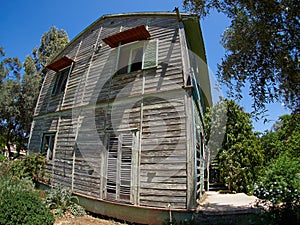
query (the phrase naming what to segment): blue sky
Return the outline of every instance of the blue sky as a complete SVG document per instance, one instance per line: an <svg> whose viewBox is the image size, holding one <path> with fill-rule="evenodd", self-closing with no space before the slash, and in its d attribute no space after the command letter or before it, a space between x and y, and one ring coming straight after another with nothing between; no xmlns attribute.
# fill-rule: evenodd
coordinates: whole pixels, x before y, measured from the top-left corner
<svg viewBox="0 0 300 225"><path fill-rule="evenodd" d="M181 8L182 0L153 0L149 1L139 0L115 0L111 1L107 0L90 0L86 1L80 0L53 0L49 1L31 0L24 1L22 0L16 0L12 1L1 1L0 28L0 46L4 47L7 57L19 57L22 63L26 56L31 53L33 48L39 46L41 36L53 26L66 30L71 40L93 22L103 15L110 14L128 12L159 11L172 11L176 6ZM225 52L220 43L220 36L229 24L229 20L222 15L215 13L201 21L208 63L209 67L214 74L217 70L217 64L221 62L221 58L224 56ZM256 131L263 131L270 128L280 115L287 113L279 102L268 106L268 111L270 123L264 124L260 121L254 121L254 126ZM247 112L251 111L252 100L247 96L247 92L245 91L243 100L239 104L243 106ZM225 97L225 90L223 92Z"/></svg>

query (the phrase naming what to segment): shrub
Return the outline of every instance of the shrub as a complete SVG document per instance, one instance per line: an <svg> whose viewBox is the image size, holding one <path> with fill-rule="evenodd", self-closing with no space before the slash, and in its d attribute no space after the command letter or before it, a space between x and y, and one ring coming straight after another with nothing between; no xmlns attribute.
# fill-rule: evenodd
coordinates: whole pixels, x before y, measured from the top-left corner
<svg viewBox="0 0 300 225"><path fill-rule="evenodd" d="M12 194L22 191L34 193L34 185L31 179L27 178L22 179L20 180L16 180L9 177L1 177L0 180L0 196L5 193L8 192Z"/></svg>
<svg viewBox="0 0 300 225"><path fill-rule="evenodd" d="M27 156L26 155L23 159L19 159L12 162L11 169L12 175L14 178L21 179L27 177L31 178L34 180L36 180L44 176L44 167L46 163L46 158L39 154L32 154Z"/></svg>
<svg viewBox="0 0 300 225"><path fill-rule="evenodd" d="M34 180L35 181L44 177L45 173L44 166L46 165L46 161L45 157L44 157L39 154L33 154L26 156L23 158L19 158L15 160L9 160L9 159L5 157L0 158L0 166L1 168L0 172L0 176L11 177L15 179L22 179L27 177Z"/></svg>
<svg viewBox="0 0 300 225"><path fill-rule="evenodd" d="M300 215L300 178L299 174L300 170L300 160L297 158L292 158L287 155L283 154L269 164L263 176L260 177L259 182L255 186L254 195L263 200L262 203L266 204L269 208L269 211L267 215L271 221L275 224L296 224L297 219Z"/></svg>
<svg viewBox="0 0 300 225"><path fill-rule="evenodd" d="M0 177L7 176L10 174L11 174L11 169L10 169L12 162L8 159L6 157L2 158L4 157L1 157L0 162L0 169L1 167L0 173ZM0 156L2 156L1 154Z"/></svg>
<svg viewBox="0 0 300 225"><path fill-rule="evenodd" d="M56 216L61 217L64 213L69 212L75 216L79 216L87 214L86 213L83 207L82 207L74 202L75 200L79 201L78 200L75 196L73 196L71 191L67 188L61 185L59 185L54 188L53 188L49 191L47 196L44 201L47 207L52 210L53 214Z"/></svg>
<svg viewBox="0 0 300 225"><path fill-rule="evenodd" d="M5 178L1 178L0 183L0 224L3 225L12 225L19 224L38 225L43 224L47 225L53 224L54 220L53 215L34 191L34 185L30 179L16 180L9 179Z"/></svg>
<svg viewBox="0 0 300 225"><path fill-rule="evenodd" d="M264 175L260 177L259 181L255 186L254 195L261 199L264 199L269 201L273 204L281 203L285 205L294 205L300 203L300 175L299 177L300 169L300 160L295 158L291 158L286 155L283 155L269 164Z"/></svg>
<svg viewBox="0 0 300 225"><path fill-rule="evenodd" d="M8 160L8 158L4 156L4 155L0 153L0 163L4 162Z"/></svg>

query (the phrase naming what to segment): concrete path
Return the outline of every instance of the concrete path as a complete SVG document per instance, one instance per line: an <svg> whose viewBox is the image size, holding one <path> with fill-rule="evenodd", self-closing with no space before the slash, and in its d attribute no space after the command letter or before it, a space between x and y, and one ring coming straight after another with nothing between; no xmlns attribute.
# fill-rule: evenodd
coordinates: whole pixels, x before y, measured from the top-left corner
<svg viewBox="0 0 300 225"><path fill-rule="evenodd" d="M206 192L203 198L199 203L198 210L209 214L212 213L212 214L217 213L225 214L240 213L246 213L244 212L255 210L255 205L258 199L254 196L249 196L243 193L233 194L221 194L217 192L209 191L210 192Z"/></svg>

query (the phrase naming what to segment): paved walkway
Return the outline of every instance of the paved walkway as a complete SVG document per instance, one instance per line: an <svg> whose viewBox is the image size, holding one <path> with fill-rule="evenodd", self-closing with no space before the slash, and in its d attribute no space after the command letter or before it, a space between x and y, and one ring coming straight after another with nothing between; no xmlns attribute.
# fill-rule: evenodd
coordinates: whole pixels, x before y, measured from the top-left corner
<svg viewBox="0 0 300 225"><path fill-rule="evenodd" d="M209 191L210 192L206 192L203 198L199 204L198 209L200 211L210 214L218 213L222 214L243 213L254 210L255 208L256 201L259 199L254 196L249 196L243 193L233 194L221 194L217 192Z"/></svg>

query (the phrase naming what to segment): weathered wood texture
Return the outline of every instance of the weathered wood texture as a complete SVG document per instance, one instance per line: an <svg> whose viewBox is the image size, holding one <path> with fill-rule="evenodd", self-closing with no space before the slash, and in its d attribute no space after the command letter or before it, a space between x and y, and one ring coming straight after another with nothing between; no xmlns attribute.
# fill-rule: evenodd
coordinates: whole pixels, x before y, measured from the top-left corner
<svg viewBox="0 0 300 225"><path fill-rule="evenodd" d="M75 61L64 93L53 97L52 92L55 81L55 74L52 70L47 73L36 108L29 148L37 152L40 147L43 133L51 130L56 131L55 158L48 164L48 169L52 176L52 184L62 184L71 188L75 192L101 199L120 201L126 197L131 204L154 207L168 207L169 203L174 208L187 208L187 178L186 115L193 112L186 112L185 101L185 93L183 89L182 62L178 20L176 15L170 16L130 16L106 18L97 22L76 39L63 51L62 55L67 55ZM113 49L104 43L102 39L118 32L135 27L141 25L146 25L152 39L158 39L158 68L137 71L127 74L114 75L118 51L118 48ZM132 154L131 169L126 163L122 166L126 160L113 153L113 147L109 147L110 137L110 132L125 131L129 134L134 131L132 151L125 154ZM124 182L119 184L115 183L116 176L127 176ZM125 168L126 173L117 173L117 168ZM126 191L122 194L122 190L132 191L129 198ZM117 190L109 191L110 184ZM121 140L116 137L116 143Z"/></svg>

